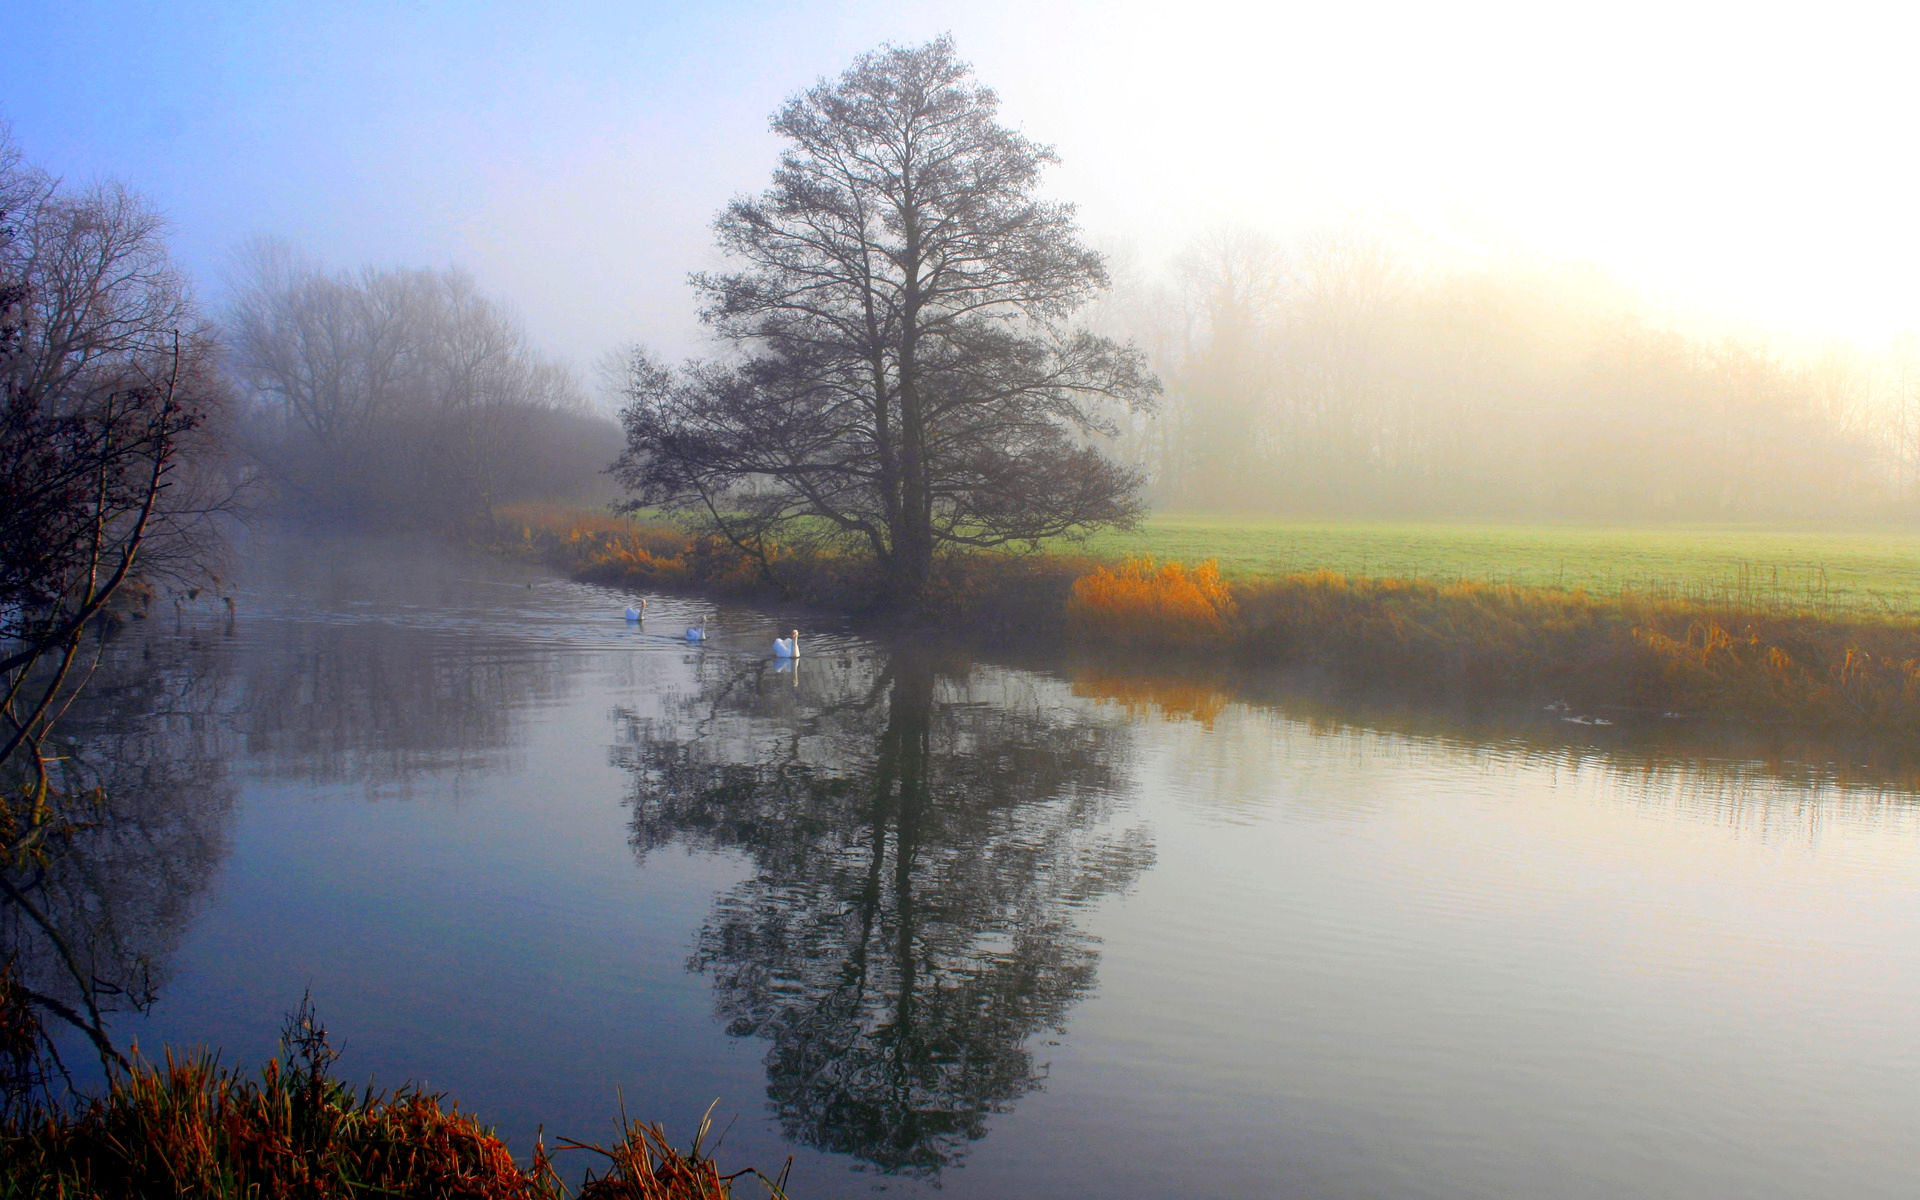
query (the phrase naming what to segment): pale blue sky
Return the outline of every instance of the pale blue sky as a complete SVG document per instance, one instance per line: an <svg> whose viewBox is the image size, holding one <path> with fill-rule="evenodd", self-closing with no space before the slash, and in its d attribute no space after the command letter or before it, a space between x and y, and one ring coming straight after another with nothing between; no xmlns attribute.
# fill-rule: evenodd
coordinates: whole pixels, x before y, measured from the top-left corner
<svg viewBox="0 0 1920 1200"><path fill-rule="evenodd" d="M1051 188L1079 204L1089 232L1155 259L1212 222L1251 222L1282 232L1346 221L1384 222L1468 254L1508 248L1590 262L1680 305L1800 332L1877 339L1920 324L1920 229L1914 223L1912 16L1892 6L1361 4L1059 2L658 4L137 4L0 2L8 50L0 106L29 157L74 180L117 174L154 197L173 218L177 249L211 298L229 250L250 233L282 234L336 265L460 262L520 309L541 341L582 366L622 340L684 351L696 335L683 276L709 262L707 222L731 194L762 185L776 150L765 120L783 98L884 40L918 41L947 29L1005 100L1004 117L1063 153Z"/></svg>

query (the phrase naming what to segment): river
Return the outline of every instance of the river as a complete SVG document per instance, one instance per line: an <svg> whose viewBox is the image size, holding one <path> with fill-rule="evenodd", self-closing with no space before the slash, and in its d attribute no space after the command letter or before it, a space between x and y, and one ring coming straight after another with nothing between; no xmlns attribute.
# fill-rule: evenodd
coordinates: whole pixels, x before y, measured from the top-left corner
<svg viewBox="0 0 1920 1200"><path fill-rule="evenodd" d="M871 1194L1379 1197L1909 1197L1920 1188L1920 807L1892 774L1645 739L1562 722L1506 729L1405 709L1384 716L1264 689L1259 699L1114 663L1010 665L806 627L797 668L770 658L786 618L690 598L654 596L644 628L620 619L627 596L518 564L407 543L284 535L263 539L242 567L235 618L203 599L124 630L67 729L107 769L108 815L56 881L72 920L86 912L96 973L137 984L153 1003L115 1017L114 1033L143 1047L211 1045L239 1064L271 1054L283 1016L309 988L351 1079L422 1082L497 1125L522 1154L535 1134L604 1140L621 1104L685 1141L711 1103L725 1164L792 1168L796 1200ZM704 618L710 640L691 647L680 631Z"/></svg>

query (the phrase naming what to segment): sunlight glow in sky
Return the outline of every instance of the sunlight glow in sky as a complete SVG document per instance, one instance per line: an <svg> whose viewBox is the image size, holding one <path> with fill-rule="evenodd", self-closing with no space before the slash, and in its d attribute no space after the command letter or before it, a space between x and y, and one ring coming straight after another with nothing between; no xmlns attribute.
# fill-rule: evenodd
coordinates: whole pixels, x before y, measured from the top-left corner
<svg viewBox="0 0 1920 1200"><path fill-rule="evenodd" d="M1289 233L1350 224L1385 227L1464 254L1515 252L1592 263L1679 309L1806 336L1846 335L1871 345L1920 324L1919 156L1913 154L1915 9L1895 6L1098 3L790 3L747 5L284 4L8 4L9 73L0 82L0 108L29 157L74 180L117 174L153 196L173 217L179 251L212 298L231 247L251 233L282 234L337 265L462 263L521 311L542 343L582 365L634 338L677 353L697 337L685 273L711 264L707 223L730 195L763 186L777 150L765 120L783 98L884 40L919 41L946 29L1004 100L1003 117L1062 153L1050 190L1078 203L1088 233L1159 261L1195 232L1228 221Z"/></svg>

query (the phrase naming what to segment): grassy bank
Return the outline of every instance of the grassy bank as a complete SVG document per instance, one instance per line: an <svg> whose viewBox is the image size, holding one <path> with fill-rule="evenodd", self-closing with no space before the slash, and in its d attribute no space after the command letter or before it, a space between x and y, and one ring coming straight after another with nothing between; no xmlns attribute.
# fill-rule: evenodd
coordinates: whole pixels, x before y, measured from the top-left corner
<svg viewBox="0 0 1920 1200"><path fill-rule="evenodd" d="M1581 714L1727 718L1904 736L1920 731L1920 619L1854 616L1721 601L1501 585L1355 578L1324 571L1229 583L1212 571L1134 560L1115 567L1101 566L1076 581L1067 602L1069 635L1076 641L1123 648L1232 656L1239 661L1299 664L1354 682L1418 687L1459 698L1507 698L1558 705Z"/></svg>
<svg viewBox="0 0 1920 1200"><path fill-rule="evenodd" d="M449 1200L727 1200L738 1194L785 1200L782 1183L748 1169L725 1176L701 1149L709 1129L704 1117L687 1153L674 1149L662 1128L620 1118L613 1143L598 1145L562 1140L552 1153L538 1139L528 1163L520 1164L495 1132L439 1095L406 1086L390 1094L346 1085L331 1071L338 1057L306 999L282 1028L282 1053L253 1075L229 1069L204 1051L151 1064L136 1052L120 1057L104 1096L62 1099L55 1080L65 1076L39 1018L38 998L19 982L8 962L0 961L0 1200L142 1200L171 1197L219 1200L349 1200L370 1195ZM588 1158L577 1193L566 1186L554 1159L564 1153Z"/></svg>
<svg viewBox="0 0 1920 1200"><path fill-rule="evenodd" d="M524 505L502 510L491 550L547 564L578 580L619 588L686 592L764 602L790 601L818 610L854 615L884 627L896 616L875 606L884 582L868 560L857 557L771 553L770 570L719 539L690 536L668 524L561 507ZM1000 643L1056 644L1065 631L1065 600L1075 580L1098 565L1092 558L1053 554L1020 557L982 554L948 558L936 561L932 609L913 618L915 627L938 626L950 634Z"/></svg>
<svg viewBox="0 0 1920 1200"><path fill-rule="evenodd" d="M1699 576L1676 575L1661 587L1594 589L1459 578L1444 580L1376 576L1321 569L1265 574L1225 571L1212 555L1199 565L1050 554L1019 558L962 555L941 564L935 624L977 638L1035 643L1073 642L1089 652L1229 660L1242 669L1285 667L1357 687L1406 688L1472 702L1556 705L1584 715L1733 719L1898 737L1920 735L1920 619L1891 602L1854 603L1836 591L1759 584L1753 571L1729 584L1718 581L1710 558ZM502 541L588 580L635 588L683 588L755 597L776 594L759 567L721 545L696 543L664 526L554 511L522 513ZM878 590L862 561L792 557L773 563L790 596L835 611L860 613ZM1657 531L1646 536L1658 552L1681 556L1688 543ZM1590 575L1621 559L1576 563ZM1866 558L1845 560L1846 571L1866 572Z"/></svg>
<svg viewBox="0 0 1920 1200"><path fill-rule="evenodd" d="M676 1151L661 1128L630 1121L606 1147L563 1142L551 1154L543 1144L523 1166L491 1129L434 1094L408 1089L389 1094L354 1090L324 1072L306 1072L272 1060L255 1076L241 1075L203 1054L151 1065L137 1060L104 1097L78 1108L41 1109L0 1124L0 1196L10 1200L149 1200L166 1197L329 1200L392 1196L431 1200L554 1200L571 1195L587 1200L729 1200L736 1196L784 1197L778 1184L750 1171L726 1176L701 1151L698 1137L690 1153ZM577 1192L564 1186L553 1155L585 1154L596 1160Z"/></svg>

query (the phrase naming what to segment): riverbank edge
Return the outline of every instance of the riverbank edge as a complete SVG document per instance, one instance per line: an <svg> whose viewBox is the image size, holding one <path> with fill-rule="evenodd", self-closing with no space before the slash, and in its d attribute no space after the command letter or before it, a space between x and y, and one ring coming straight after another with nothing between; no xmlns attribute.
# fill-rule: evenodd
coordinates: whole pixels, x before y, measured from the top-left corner
<svg viewBox="0 0 1920 1200"><path fill-rule="evenodd" d="M1735 722L1902 742L1920 740L1920 617L1839 614L1680 596L1594 595L1578 589L1350 576L1324 571L1225 581L1205 565L1157 564L1060 554L943 556L937 563L928 606L909 617L879 607L880 581L871 564L856 558L792 554L762 564L716 539L693 537L669 525L578 509L550 508L504 514L487 549L538 561L577 580L622 589L670 591L770 604L846 619L872 632L1017 653L1052 647L1149 668L1217 664L1240 674L1287 671L1338 689L1367 692L1415 690L1437 701L1543 710L1598 719Z"/></svg>
<svg viewBox="0 0 1920 1200"><path fill-rule="evenodd" d="M227 1068L205 1049L151 1063L135 1051L122 1059L103 1095L57 1103L46 1090L11 1088L0 1114L0 1198L10 1200L145 1200L152 1197L310 1197L314 1200L353 1200L366 1195L452 1200L733 1200L736 1180L751 1183L741 1195L786 1200L786 1169L777 1180L751 1168L724 1174L705 1149L711 1126L703 1116L685 1152L672 1145L664 1128L617 1115L614 1140L606 1145L561 1139L552 1152L538 1135L528 1161L520 1163L494 1130L441 1095L405 1085L390 1093L347 1085L331 1071L337 1057L317 1021L289 1019L281 1054L251 1074ZM43 1061L28 1053L41 1038L19 984L0 966L0 1008L14 1085ZM590 1158L577 1190L568 1188L555 1162L556 1153Z"/></svg>

